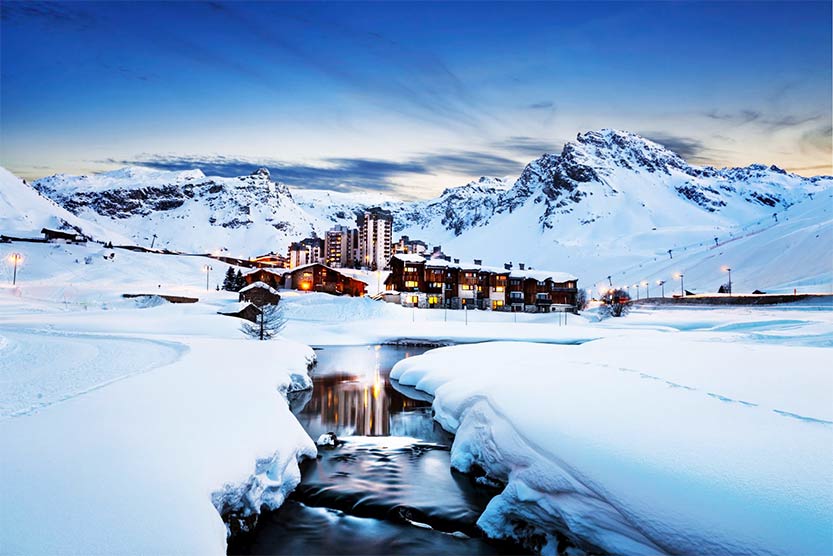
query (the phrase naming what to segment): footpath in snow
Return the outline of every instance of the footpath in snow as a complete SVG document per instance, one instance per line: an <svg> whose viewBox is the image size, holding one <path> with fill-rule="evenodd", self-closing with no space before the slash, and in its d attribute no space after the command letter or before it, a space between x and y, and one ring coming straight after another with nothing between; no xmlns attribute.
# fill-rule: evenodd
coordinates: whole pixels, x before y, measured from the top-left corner
<svg viewBox="0 0 833 556"><path fill-rule="evenodd" d="M483 468L490 479L506 483L504 491L491 502L478 523L489 535L531 539L540 534L547 540L543 553L554 554L557 540L551 533L558 530L580 546L620 554L830 554L833 549L833 383L829 349L740 341L734 336L702 338L691 333L646 332L639 337L612 337L574 346L498 342L446 347L398 362L390 376L433 395L436 420L456 434L451 463L463 472ZM519 529L518 520L529 525Z"/></svg>

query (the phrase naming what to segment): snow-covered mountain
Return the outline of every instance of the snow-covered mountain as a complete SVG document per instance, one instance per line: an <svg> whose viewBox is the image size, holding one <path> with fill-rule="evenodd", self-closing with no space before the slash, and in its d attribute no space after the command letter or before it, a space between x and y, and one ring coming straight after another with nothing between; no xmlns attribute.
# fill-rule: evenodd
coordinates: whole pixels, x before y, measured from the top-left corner
<svg viewBox="0 0 833 556"><path fill-rule="evenodd" d="M545 154L529 163L517 179L485 177L462 186L447 189L435 199L400 201L383 194L296 190L272 179L264 168L238 178L206 177L201 171L169 172L134 167L88 176L55 175L36 181L33 188L83 220L147 246L155 233L157 246L192 252L224 251L239 256L285 250L290 242L315 233L321 235L334 224L355 225L356 212L370 206L381 206L394 213L394 231L441 246L445 252L462 259L482 258L486 263L523 262L536 267L569 270L587 283L666 256L680 262L684 252L740 236L745 230L774 226L813 195L823 196L833 185L833 177L806 178L766 165L720 169L691 165L669 149L632 133L606 129L579 134L575 141L567 143L560 154ZM804 275L833 275L833 271L814 268L796 268L790 284ZM803 264L826 265L824 258Z"/></svg>
<svg viewBox="0 0 833 556"><path fill-rule="evenodd" d="M261 168L249 175L235 178L207 177L199 170L179 172L160 171L137 167L128 167L119 170L86 176L55 175L36 181L33 185L36 190L81 217L117 230L142 245L150 244L152 236L157 235L156 246L192 252L213 252L222 251L244 256L285 248L290 241L304 237L327 226L299 207L285 184L271 180L268 170Z"/></svg>

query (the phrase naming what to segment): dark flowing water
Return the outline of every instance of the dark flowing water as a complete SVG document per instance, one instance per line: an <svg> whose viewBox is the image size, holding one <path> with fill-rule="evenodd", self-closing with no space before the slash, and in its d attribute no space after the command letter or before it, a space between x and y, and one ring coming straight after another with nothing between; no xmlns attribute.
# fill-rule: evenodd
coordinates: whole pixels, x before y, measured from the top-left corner
<svg viewBox="0 0 833 556"><path fill-rule="evenodd" d="M302 482L281 509L263 515L252 533L230 541L229 553L265 554L517 554L526 552L516 545L483 539L475 523L495 492L450 469L449 452L452 437L438 426L432 418L430 397L389 380L389 371L396 362L430 349L392 346L324 347L317 349L318 363L313 372L314 391L299 393L290 400L294 413L313 439L332 431L342 440L338 447L319 447L319 458L302 464Z"/></svg>

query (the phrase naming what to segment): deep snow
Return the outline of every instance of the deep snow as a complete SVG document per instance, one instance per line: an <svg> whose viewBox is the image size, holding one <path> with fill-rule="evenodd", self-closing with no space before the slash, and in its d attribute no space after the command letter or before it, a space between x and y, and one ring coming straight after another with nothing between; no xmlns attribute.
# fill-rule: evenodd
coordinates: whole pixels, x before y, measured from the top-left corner
<svg viewBox="0 0 833 556"><path fill-rule="evenodd" d="M611 337L577 346L497 342L442 348L397 363L390 376L434 395L435 418L455 436L451 464L466 472L480 465L490 477L508 483L502 494L493 500L478 523L491 535L530 538L535 534L547 535L546 553L555 553L553 530L560 530L582 546L622 554L830 554L833 522L833 386L829 348L771 345L722 334L647 330L636 336ZM518 529L517 518L529 524L528 529Z"/></svg>

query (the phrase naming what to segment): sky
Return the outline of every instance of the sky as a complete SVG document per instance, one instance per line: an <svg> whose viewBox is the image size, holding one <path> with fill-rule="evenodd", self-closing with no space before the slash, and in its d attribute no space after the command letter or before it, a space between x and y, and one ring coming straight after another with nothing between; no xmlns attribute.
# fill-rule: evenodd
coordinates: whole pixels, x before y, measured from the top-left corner
<svg viewBox="0 0 833 556"><path fill-rule="evenodd" d="M199 168L209 175L238 176L265 165L276 179L296 187L345 191L377 191L403 198L425 198L484 175L517 177L526 163L546 152L556 153L579 132L604 128L627 129L664 144L694 164L725 166L771 163L803 175L831 174L831 2L487 3L383 3L11 2L0 3L0 165L29 180L57 173L81 174L137 165L173 170Z"/></svg>

